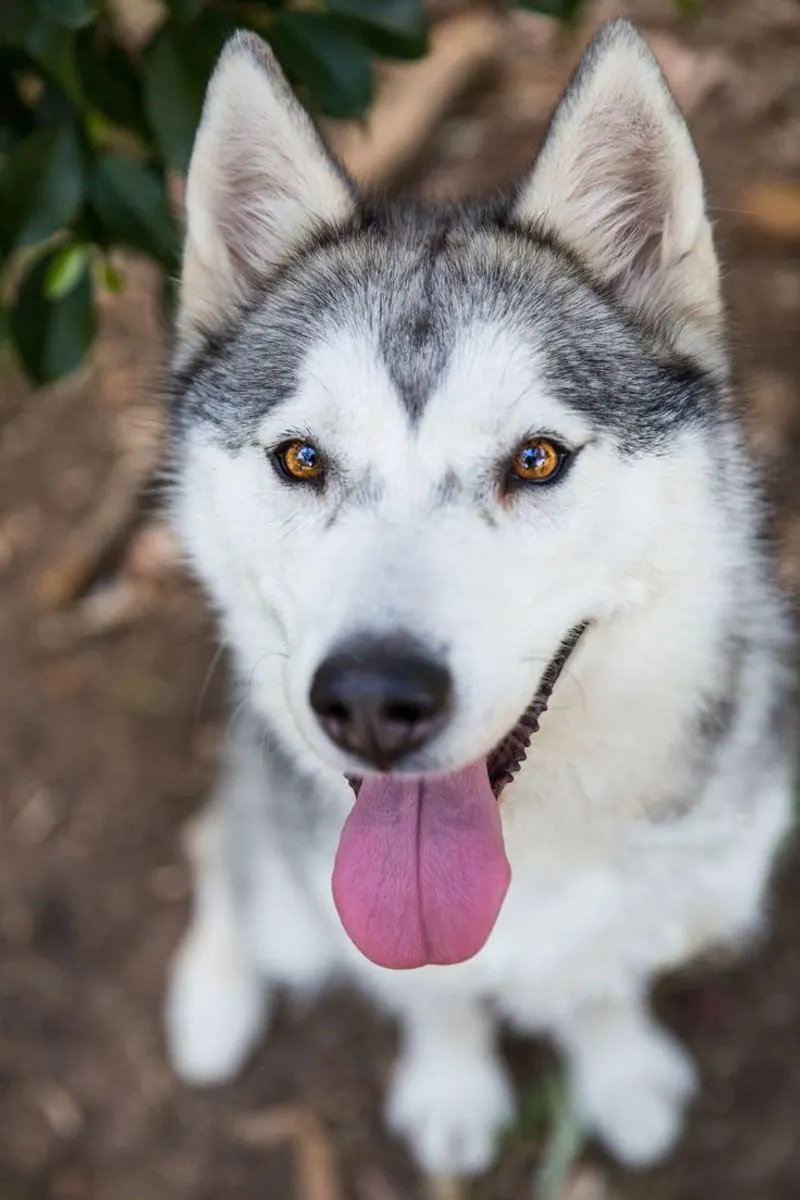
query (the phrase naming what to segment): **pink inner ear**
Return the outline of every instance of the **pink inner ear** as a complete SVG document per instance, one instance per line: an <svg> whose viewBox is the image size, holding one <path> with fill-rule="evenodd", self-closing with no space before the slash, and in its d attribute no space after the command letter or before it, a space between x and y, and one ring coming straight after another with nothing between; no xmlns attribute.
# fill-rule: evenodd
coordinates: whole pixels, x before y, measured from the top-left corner
<svg viewBox="0 0 800 1200"><path fill-rule="evenodd" d="M519 193L515 215L522 222L544 227L568 247L599 281L614 288L621 303L666 332L678 350L719 362L722 309L719 283L705 203L702 174L686 123L674 102L661 69L648 44L627 21L613 21L604 26L588 46L553 119L541 151Z"/></svg>
<svg viewBox="0 0 800 1200"><path fill-rule="evenodd" d="M229 319L230 310L253 286L287 262L315 230L338 225L352 214L356 205L341 170L328 151L309 116L290 87L271 48L254 33L238 33L228 40L210 81L187 175L186 198L187 233L178 328L187 338L213 331Z"/></svg>
<svg viewBox="0 0 800 1200"><path fill-rule="evenodd" d="M576 163L571 174L572 188L562 210L567 240L572 236L605 280L636 288L655 277L662 265L662 255L672 207L672 186L666 131L645 114L632 121L612 107L595 110L582 129L576 132Z"/></svg>

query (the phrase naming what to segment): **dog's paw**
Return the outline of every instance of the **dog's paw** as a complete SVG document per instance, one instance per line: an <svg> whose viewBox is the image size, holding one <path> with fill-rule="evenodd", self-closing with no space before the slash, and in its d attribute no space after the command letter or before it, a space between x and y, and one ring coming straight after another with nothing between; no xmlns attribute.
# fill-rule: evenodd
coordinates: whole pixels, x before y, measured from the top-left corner
<svg viewBox="0 0 800 1200"><path fill-rule="evenodd" d="M631 1167L644 1167L655 1163L667 1154L676 1142L682 1129L684 1109L696 1091L696 1073L690 1058L673 1039L654 1027L631 1034L626 1040L599 1048L596 1055L584 1055L574 1068L573 1081L576 1105L585 1122L620 1161Z"/></svg>
<svg viewBox="0 0 800 1200"><path fill-rule="evenodd" d="M394 1132L406 1138L420 1167L432 1175L469 1176L481 1173L491 1164L500 1133L514 1118L514 1098L507 1076L498 1060L488 1053L482 1057L468 1056L462 1060L450 1055L442 1061L427 1055L406 1055L399 1063L391 1085L386 1112L387 1123Z"/></svg>
<svg viewBox="0 0 800 1200"><path fill-rule="evenodd" d="M267 994L264 983L251 963L245 959L233 944L198 927L189 932L176 954L168 987L165 1020L168 1056L175 1071L186 1082L196 1086L212 1085L230 1079L242 1065L256 1042L266 1018Z"/></svg>

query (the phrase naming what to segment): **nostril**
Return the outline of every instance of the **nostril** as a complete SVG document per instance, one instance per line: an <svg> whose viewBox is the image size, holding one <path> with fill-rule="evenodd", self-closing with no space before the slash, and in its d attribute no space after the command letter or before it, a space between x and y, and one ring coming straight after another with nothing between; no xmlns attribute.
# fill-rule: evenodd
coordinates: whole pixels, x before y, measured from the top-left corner
<svg viewBox="0 0 800 1200"><path fill-rule="evenodd" d="M394 702L384 706L382 712L384 720L393 724L412 727L425 720L428 715L420 705L405 702Z"/></svg>
<svg viewBox="0 0 800 1200"><path fill-rule="evenodd" d="M334 699L326 702L319 706L317 710L319 715L333 721L344 722L348 720L350 716L350 709L342 702Z"/></svg>

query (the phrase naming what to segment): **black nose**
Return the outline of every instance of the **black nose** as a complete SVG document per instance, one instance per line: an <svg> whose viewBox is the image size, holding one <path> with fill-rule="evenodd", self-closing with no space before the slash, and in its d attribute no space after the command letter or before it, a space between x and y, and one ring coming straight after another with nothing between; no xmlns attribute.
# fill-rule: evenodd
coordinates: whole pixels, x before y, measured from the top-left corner
<svg viewBox="0 0 800 1200"><path fill-rule="evenodd" d="M361 640L339 648L319 666L313 680L310 695L311 705L328 737L338 746L382 770L430 739L439 728L448 708L451 694L451 680L447 668L423 654L415 644L403 641Z"/></svg>

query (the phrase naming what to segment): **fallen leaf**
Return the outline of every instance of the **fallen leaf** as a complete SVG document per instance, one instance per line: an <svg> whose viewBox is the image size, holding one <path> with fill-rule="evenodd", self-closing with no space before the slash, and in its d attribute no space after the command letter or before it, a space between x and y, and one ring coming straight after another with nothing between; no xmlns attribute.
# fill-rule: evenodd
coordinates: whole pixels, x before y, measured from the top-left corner
<svg viewBox="0 0 800 1200"><path fill-rule="evenodd" d="M458 1178L442 1176L438 1177L430 1177L427 1181L427 1200L466 1200L466 1195L463 1184Z"/></svg>
<svg viewBox="0 0 800 1200"><path fill-rule="evenodd" d="M73 1095L60 1085L52 1082L38 1085L34 1090L35 1103L42 1113L53 1132L60 1138L67 1139L77 1136L83 1126L84 1120L81 1110Z"/></svg>
<svg viewBox="0 0 800 1200"><path fill-rule="evenodd" d="M567 1180L556 1200L614 1200L604 1177L596 1168L585 1167L574 1172Z"/></svg>
<svg viewBox="0 0 800 1200"><path fill-rule="evenodd" d="M9 827L10 834L31 846L41 845L49 838L61 822L63 815L53 793L43 786L39 786L29 795L14 816Z"/></svg>
<svg viewBox="0 0 800 1200"><path fill-rule="evenodd" d="M16 559L30 551L41 530L41 515L33 510L26 510L12 513L0 520L0 572L6 570Z"/></svg>
<svg viewBox="0 0 800 1200"><path fill-rule="evenodd" d="M764 369L752 375L746 382L742 390L746 403L746 412L750 443L758 455L765 461L777 461L788 451L791 431L797 419L800 397L800 391L790 375L770 369Z"/></svg>
<svg viewBox="0 0 800 1200"><path fill-rule="evenodd" d="M762 180L746 186L738 196L736 211L740 218L764 234L789 240L800 240L800 183L778 180Z"/></svg>
<svg viewBox="0 0 800 1200"><path fill-rule="evenodd" d="M180 567L181 557L179 547L168 526L162 521L154 521L145 525L133 535L126 554L125 567L134 575L145 578L163 578L175 572Z"/></svg>
<svg viewBox="0 0 800 1200"><path fill-rule="evenodd" d="M37 629L39 646L45 651L55 652L69 650L82 642L113 634L129 626L151 609L156 597L152 586L147 580L116 578L94 590L77 604L65 612L42 614Z"/></svg>

